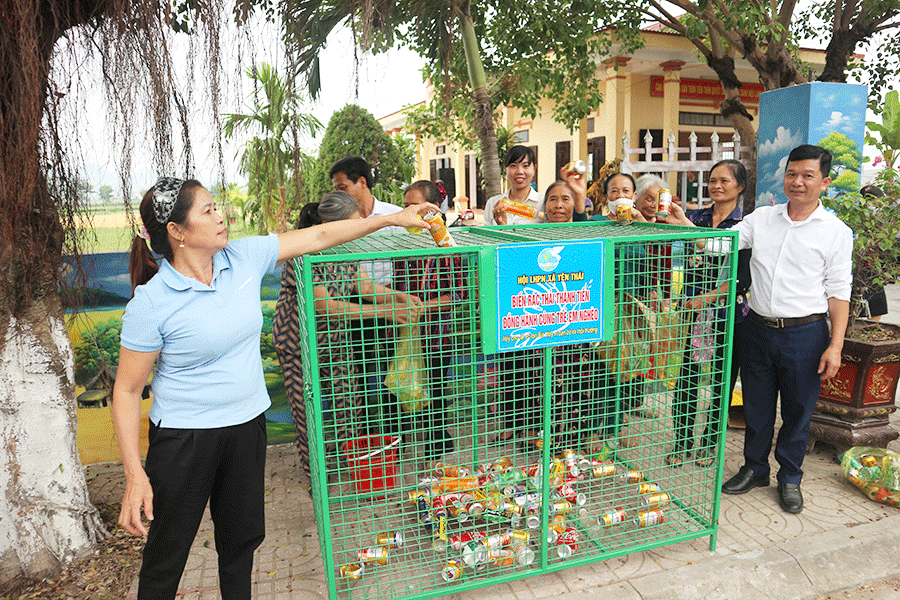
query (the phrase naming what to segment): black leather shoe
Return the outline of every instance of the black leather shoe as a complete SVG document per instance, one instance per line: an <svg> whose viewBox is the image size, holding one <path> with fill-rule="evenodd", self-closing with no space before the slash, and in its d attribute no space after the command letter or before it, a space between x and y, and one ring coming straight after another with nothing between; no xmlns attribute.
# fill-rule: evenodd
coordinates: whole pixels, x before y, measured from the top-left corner
<svg viewBox="0 0 900 600"><path fill-rule="evenodd" d="M779 482L778 486L779 498L779 503L782 509L786 512L795 514L801 512L803 508L803 499L801 491L800 484L784 483Z"/></svg>
<svg viewBox="0 0 900 600"><path fill-rule="evenodd" d="M755 475L751 468L745 465L736 474L722 485L722 492L726 494L736 495L745 493L757 487L766 487L770 484L768 476L759 476Z"/></svg>

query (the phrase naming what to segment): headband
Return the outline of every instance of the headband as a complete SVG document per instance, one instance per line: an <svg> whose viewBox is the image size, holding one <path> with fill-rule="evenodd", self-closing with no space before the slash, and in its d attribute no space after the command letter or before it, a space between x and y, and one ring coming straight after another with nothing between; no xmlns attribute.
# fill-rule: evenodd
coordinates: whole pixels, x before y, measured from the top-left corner
<svg viewBox="0 0 900 600"><path fill-rule="evenodd" d="M165 224L171 215L173 209L178 195L185 182L184 180L172 177L161 177L156 183L153 188L153 208L157 222L161 224Z"/></svg>

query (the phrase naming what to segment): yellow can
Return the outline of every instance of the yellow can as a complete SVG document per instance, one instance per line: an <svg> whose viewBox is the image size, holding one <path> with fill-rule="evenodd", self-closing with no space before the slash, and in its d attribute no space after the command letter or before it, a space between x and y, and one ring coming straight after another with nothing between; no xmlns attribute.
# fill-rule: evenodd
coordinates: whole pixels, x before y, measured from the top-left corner
<svg viewBox="0 0 900 600"><path fill-rule="evenodd" d="M341 578L349 580L356 580L360 579L364 571L364 563L352 563L350 564L342 565L339 570Z"/></svg>

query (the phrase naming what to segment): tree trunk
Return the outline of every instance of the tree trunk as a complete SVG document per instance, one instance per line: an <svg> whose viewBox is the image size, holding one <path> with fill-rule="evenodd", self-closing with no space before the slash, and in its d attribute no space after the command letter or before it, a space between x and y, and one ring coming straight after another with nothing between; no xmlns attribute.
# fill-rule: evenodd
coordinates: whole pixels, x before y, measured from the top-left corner
<svg viewBox="0 0 900 600"><path fill-rule="evenodd" d="M486 196L490 198L501 193L501 175L491 99L487 91L486 79L472 19L466 6L459 16L462 41L465 53L470 84L473 91L475 112L476 132L480 142L482 158L482 171L485 187Z"/></svg>
<svg viewBox="0 0 900 600"><path fill-rule="evenodd" d="M741 140L741 145L755 147L757 138L756 132L752 124L753 117L746 108L740 96L741 83L736 75L734 59L729 56L716 57L711 53L707 57L708 65L715 71L723 87L725 98L720 105L720 112L731 124L735 131L739 133ZM755 207L755 196L756 174L755 169L750 169L748 175L747 185L744 191L743 211L750 213Z"/></svg>
<svg viewBox="0 0 900 600"><path fill-rule="evenodd" d="M817 81L836 82L846 82L846 71L849 60L857 46L858 36L852 32L844 30L836 30L825 51L825 66ZM862 39L867 39L873 34L868 31L864 30Z"/></svg>
<svg viewBox="0 0 900 600"><path fill-rule="evenodd" d="M0 496L0 582L22 574L32 579L56 573L69 561L89 553L105 531L96 508L90 503L83 469L77 451L73 351L55 295L52 299L36 301L30 311L20 319L6 315L0 326L0 443L0 486L6 492Z"/></svg>

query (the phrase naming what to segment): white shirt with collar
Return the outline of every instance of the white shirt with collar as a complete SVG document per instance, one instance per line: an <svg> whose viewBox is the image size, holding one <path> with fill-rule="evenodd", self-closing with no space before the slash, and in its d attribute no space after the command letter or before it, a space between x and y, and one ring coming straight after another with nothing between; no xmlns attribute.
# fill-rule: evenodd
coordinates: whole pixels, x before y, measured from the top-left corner
<svg viewBox="0 0 900 600"><path fill-rule="evenodd" d="M828 311L828 297L849 301L851 291L853 231L835 215L827 211L820 202L812 214L803 221L792 221L788 214L788 204L758 208L731 229L739 231L739 249L752 248L751 264L752 286L749 299L750 308L759 315L776 318L797 318Z"/></svg>
<svg viewBox="0 0 900 600"><path fill-rule="evenodd" d="M502 194L491 197L487 202L484 209L484 217L486 225L497 225L493 217L494 206L502 199L510 197L508 193ZM540 212L544 210L544 196L531 187L527 199L522 203L534 207ZM533 219L526 219L518 215L507 213L507 225L518 225L543 223L545 219L537 217Z"/></svg>
<svg viewBox="0 0 900 600"><path fill-rule="evenodd" d="M373 260L371 261L362 261L360 264L361 268L368 273L374 283L386 286L390 286L392 282L392 264L390 260ZM402 207L377 200L373 196L373 209L371 213L367 218L390 215L401 211ZM392 232L402 231L403 227L393 226L388 226L379 231Z"/></svg>

